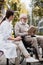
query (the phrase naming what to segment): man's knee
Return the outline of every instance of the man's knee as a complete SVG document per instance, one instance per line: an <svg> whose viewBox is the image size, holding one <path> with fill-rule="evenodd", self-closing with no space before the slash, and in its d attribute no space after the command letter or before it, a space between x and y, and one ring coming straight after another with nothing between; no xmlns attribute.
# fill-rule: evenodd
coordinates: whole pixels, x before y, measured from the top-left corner
<svg viewBox="0 0 43 65"><path fill-rule="evenodd" d="M32 40L33 42L37 42L37 38L35 37L33 37Z"/></svg>

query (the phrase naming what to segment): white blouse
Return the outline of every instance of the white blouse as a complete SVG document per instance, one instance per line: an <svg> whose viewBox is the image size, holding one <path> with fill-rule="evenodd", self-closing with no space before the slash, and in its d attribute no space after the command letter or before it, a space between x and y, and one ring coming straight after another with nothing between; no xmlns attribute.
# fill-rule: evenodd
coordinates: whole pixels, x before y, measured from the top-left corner
<svg viewBox="0 0 43 65"><path fill-rule="evenodd" d="M12 34L12 28L13 28L11 23L10 23L8 19L5 20L5 22L4 20L0 26L0 51L1 49L4 53L6 58L13 58L17 57L16 46L17 45L13 44L12 40L8 40L8 39Z"/></svg>

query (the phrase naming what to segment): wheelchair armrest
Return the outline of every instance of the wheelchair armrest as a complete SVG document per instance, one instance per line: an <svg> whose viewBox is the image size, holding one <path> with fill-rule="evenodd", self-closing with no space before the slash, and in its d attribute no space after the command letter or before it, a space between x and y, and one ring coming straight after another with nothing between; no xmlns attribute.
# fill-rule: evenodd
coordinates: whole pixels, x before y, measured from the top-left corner
<svg viewBox="0 0 43 65"><path fill-rule="evenodd" d="M33 48L31 48L27 47L27 50L33 51Z"/></svg>

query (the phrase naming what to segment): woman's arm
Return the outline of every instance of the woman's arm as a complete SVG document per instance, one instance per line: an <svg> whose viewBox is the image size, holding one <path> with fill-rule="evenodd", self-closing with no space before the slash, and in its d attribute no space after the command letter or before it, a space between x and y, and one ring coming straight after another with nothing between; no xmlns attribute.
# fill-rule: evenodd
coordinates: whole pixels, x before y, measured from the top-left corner
<svg viewBox="0 0 43 65"><path fill-rule="evenodd" d="M9 37L8 40L11 40L18 41L22 39L19 35L18 37L14 38L15 37Z"/></svg>

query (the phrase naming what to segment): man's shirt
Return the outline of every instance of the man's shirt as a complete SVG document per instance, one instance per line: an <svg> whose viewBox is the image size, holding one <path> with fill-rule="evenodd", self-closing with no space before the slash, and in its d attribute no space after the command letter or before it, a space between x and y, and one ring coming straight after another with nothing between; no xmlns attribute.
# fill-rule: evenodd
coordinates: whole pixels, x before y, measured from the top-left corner
<svg viewBox="0 0 43 65"><path fill-rule="evenodd" d="M27 32L29 28L29 25L26 23L20 21L16 23L15 28L15 35L17 36L20 35L18 36L23 36L28 35Z"/></svg>

